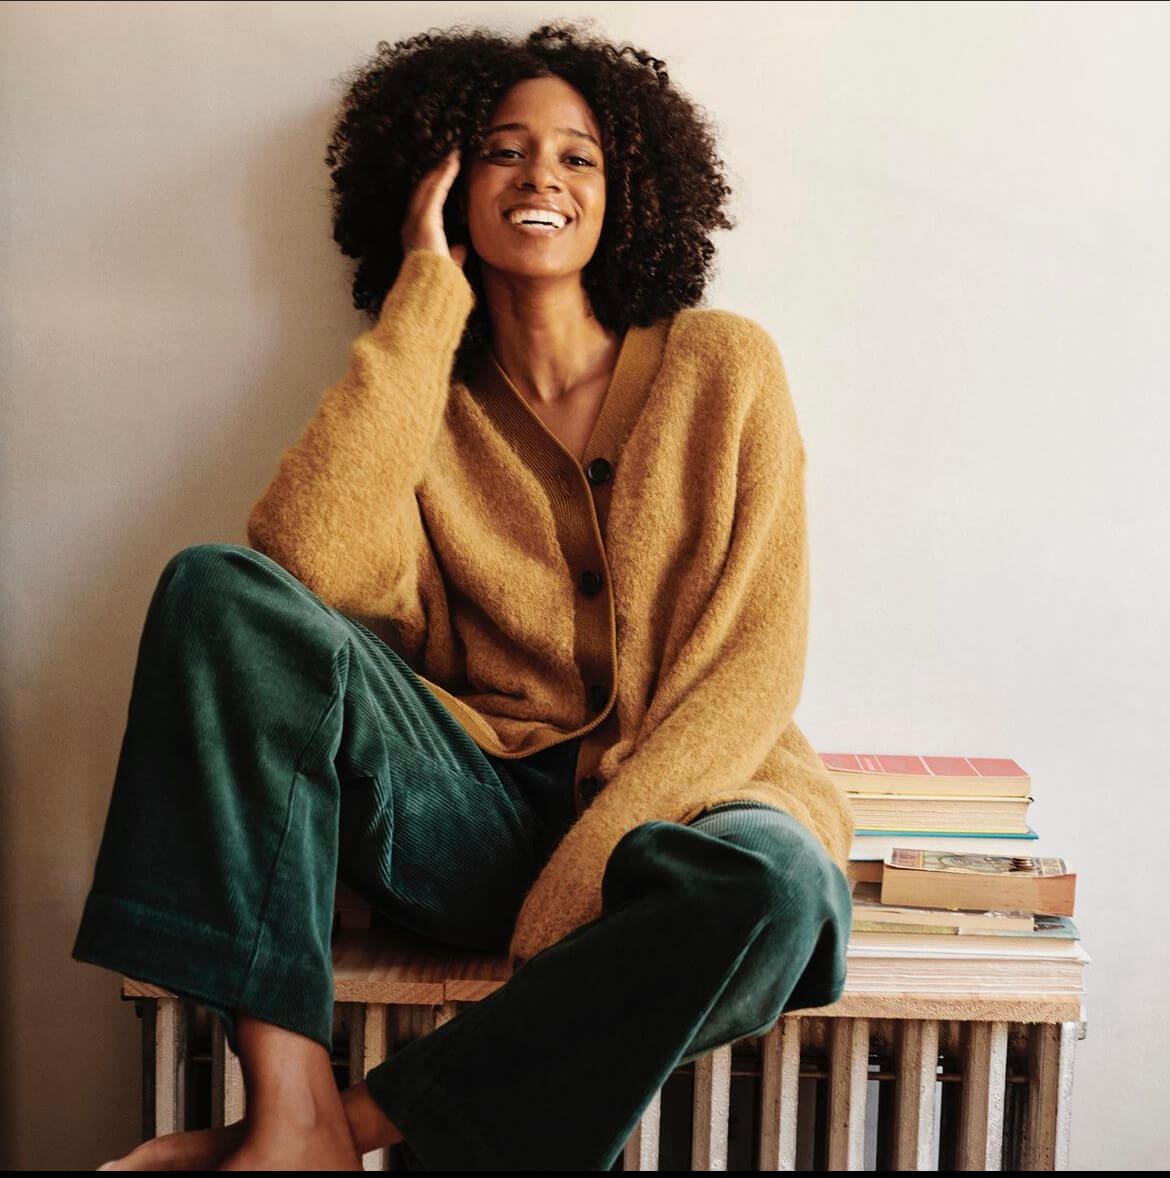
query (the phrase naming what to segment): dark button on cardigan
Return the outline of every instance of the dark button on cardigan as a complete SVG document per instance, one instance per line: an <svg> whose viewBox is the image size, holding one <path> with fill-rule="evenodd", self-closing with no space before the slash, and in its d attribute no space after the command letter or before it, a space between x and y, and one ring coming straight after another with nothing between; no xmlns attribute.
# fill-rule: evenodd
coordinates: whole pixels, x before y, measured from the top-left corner
<svg viewBox="0 0 1170 1178"><path fill-rule="evenodd" d="M604 458L600 457L592 460L586 468L586 475L590 482L595 485L603 483L612 478L613 472L612 465Z"/></svg>
<svg viewBox="0 0 1170 1178"><path fill-rule="evenodd" d="M579 583L582 592L589 597L596 596L604 586L604 580L601 574L593 569L585 570L580 576Z"/></svg>

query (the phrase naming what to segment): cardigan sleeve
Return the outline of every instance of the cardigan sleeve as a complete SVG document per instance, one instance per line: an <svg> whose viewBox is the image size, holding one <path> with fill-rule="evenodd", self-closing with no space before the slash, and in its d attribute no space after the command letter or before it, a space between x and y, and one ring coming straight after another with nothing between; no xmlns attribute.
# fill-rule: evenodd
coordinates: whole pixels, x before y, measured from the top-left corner
<svg viewBox="0 0 1170 1178"><path fill-rule="evenodd" d="M373 616L394 614L393 601L411 553L417 550L419 521L413 493L422 480L444 416L455 352L476 296L460 266L449 257L420 248L406 253L395 282L383 301L376 323L351 344L348 371L326 394L296 443L282 452L275 477L250 512L246 525L249 544L287 569L328 604L343 611Z"/></svg>
<svg viewBox="0 0 1170 1178"><path fill-rule="evenodd" d="M790 724L802 690L807 645L809 578L804 480L805 452L779 352L765 330L757 328L758 345L745 368L759 378L741 434L733 525L725 561L708 600L697 608L696 622L670 665L661 667L655 694L633 747L596 798L569 829L524 900L509 945L514 960L526 960L601 914L604 867L618 840L637 823L658 819L681 821L705 797L724 796L751 781Z"/></svg>

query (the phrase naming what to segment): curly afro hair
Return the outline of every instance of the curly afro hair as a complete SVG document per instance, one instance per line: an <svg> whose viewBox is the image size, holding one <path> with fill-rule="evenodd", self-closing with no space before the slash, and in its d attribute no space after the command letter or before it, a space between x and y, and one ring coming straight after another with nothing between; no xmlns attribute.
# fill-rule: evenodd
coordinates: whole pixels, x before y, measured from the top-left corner
<svg viewBox="0 0 1170 1178"><path fill-rule="evenodd" d="M537 28L521 42L482 28L433 29L394 44L379 41L375 56L340 79L348 86L326 155L332 178L333 236L344 254L357 260L352 286L354 306L374 321L403 261L401 233L411 195L421 178L456 145L467 160L481 148L491 112L512 86L525 78L559 76L581 92L599 122L606 165L606 209L598 246L581 276L594 316L608 329L623 333L630 324L644 325L699 303L712 270L711 230L736 227L723 211L730 192L705 114L670 82L664 62L637 48L585 35L579 22L559 22ZM491 339L476 256L467 234L465 211L451 198L443 211L448 242L469 245L464 271L477 297L455 357L455 373L463 375Z"/></svg>

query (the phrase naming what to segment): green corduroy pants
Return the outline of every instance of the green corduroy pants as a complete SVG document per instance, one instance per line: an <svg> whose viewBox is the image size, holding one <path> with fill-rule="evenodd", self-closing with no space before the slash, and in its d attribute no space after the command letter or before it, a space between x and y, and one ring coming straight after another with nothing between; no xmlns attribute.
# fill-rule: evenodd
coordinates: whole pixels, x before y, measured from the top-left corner
<svg viewBox="0 0 1170 1178"><path fill-rule="evenodd" d="M277 563L247 546L208 542L180 550L162 570L144 622L112 797L72 956L192 997L219 1018L235 1051L237 1010L332 1046L332 933L336 879L341 878L396 924L455 945L504 953L525 892L572 822L576 738L524 759L495 758L479 748L395 651L359 622L328 606ZM852 908L848 882L809 831L781 808L750 802L717 805L688 824L652 820L629 831L612 851L602 883L603 914L522 965L503 986L432 1032L406 1044L365 1076L372 1096L403 1133L406 1164L415 1169L611 1169L650 1100L678 1065L771 1026L784 1011L833 1003L843 991Z"/></svg>

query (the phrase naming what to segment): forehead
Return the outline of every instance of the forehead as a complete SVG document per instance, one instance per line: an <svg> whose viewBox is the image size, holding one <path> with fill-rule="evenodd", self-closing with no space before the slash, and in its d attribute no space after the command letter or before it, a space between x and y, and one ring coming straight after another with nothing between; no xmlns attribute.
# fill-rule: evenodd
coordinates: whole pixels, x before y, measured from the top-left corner
<svg viewBox="0 0 1170 1178"><path fill-rule="evenodd" d="M558 77L523 79L514 85L498 102L488 122L487 134L503 129L538 134L558 134L590 141L600 147L600 126L584 97L571 85Z"/></svg>

